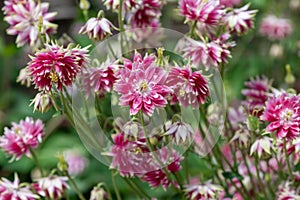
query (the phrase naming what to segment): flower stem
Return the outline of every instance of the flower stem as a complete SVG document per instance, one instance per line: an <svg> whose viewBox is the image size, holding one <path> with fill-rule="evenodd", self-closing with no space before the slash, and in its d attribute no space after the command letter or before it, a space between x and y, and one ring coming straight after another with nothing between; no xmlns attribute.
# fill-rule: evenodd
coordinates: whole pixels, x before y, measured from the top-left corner
<svg viewBox="0 0 300 200"><path fill-rule="evenodd" d="M116 181L115 175L116 176L113 172L111 172L112 176L112 181L114 189L116 194L117 200L121 200L121 198L118 188Z"/></svg>
<svg viewBox="0 0 300 200"><path fill-rule="evenodd" d="M77 193L80 200L87 200L85 198L78 187L76 183L73 179L69 174L67 171L64 172L65 174L68 178L70 182L74 188L76 192Z"/></svg>
<svg viewBox="0 0 300 200"><path fill-rule="evenodd" d="M33 149L31 147L29 148L30 152L30 153L36 165L40 172L42 177L46 176L45 175L42 169L35 153Z"/></svg>
<svg viewBox="0 0 300 200"><path fill-rule="evenodd" d="M294 183L295 178L294 180L294 175L293 175L290 163L289 156L288 155L286 145L287 147L286 142L286 140L284 140L284 153L286 158L288 169L288 170L290 177Z"/></svg>

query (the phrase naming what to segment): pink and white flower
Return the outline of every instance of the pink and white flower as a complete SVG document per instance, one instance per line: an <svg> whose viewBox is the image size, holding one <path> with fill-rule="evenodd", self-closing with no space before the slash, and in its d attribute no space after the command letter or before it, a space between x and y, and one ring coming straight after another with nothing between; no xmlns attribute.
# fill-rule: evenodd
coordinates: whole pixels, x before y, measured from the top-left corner
<svg viewBox="0 0 300 200"><path fill-rule="evenodd" d="M53 84L58 90L62 90L63 86L70 86L73 82L81 68L85 66L88 60L87 55L88 51L88 47L82 48L74 47L65 48L53 43L51 44L47 44L45 49L38 51L29 63L28 66L30 74L33 78L34 85L40 90L50 91Z"/></svg>
<svg viewBox="0 0 300 200"><path fill-rule="evenodd" d="M271 123L267 127L267 132L275 132L278 139L285 139L289 140L298 137L300 132L300 96L291 95L284 93L277 97L274 96L268 100L266 104L266 108L262 116L262 120L266 121Z"/></svg>
<svg viewBox="0 0 300 200"><path fill-rule="evenodd" d="M38 179L37 179L36 183L33 184L33 186L37 192L37 193L43 197L54 199L60 199L63 195L64 194L66 189L69 187L66 182L68 181L68 178L67 177L52 175L51 176Z"/></svg>
<svg viewBox="0 0 300 200"><path fill-rule="evenodd" d="M8 35L17 35L16 43L18 47L28 44L31 46L37 46L39 34L45 34L45 35L56 32L57 25L49 22L55 18L56 13L51 12L50 14L48 11L49 7L49 3L38 3L34 0L27 0L22 2L12 0L10 1L5 1L4 11L6 15L3 19L11 25L7 30Z"/></svg>
<svg viewBox="0 0 300 200"><path fill-rule="evenodd" d="M238 34L242 34L246 32L254 27L254 25L253 21L255 16L257 12L257 10L248 10L250 5L249 3L241 8L234 9L226 14L223 18L223 20L227 27L228 31L233 32Z"/></svg>
<svg viewBox="0 0 300 200"><path fill-rule="evenodd" d="M185 186L185 192L188 198L192 200L200 200L204 199L207 200L211 200L218 199L219 194L224 190L220 185L212 184L211 181L208 181L204 183L192 183L188 185Z"/></svg>
<svg viewBox="0 0 300 200"><path fill-rule="evenodd" d="M190 105L195 108L199 107L199 105L205 103L206 99L209 95L208 83L206 78L202 75L200 71L194 71L194 73L190 67L191 66L186 66L183 68L175 67L171 69L170 73L169 73L166 84L173 90L173 94L179 102L179 103L185 107L187 107Z"/></svg>
<svg viewBox="0 0 300 200"><path fill-rule="evenodd" d="M42 140L42 139L44 135L44 130L43 132L44 125L40 119L39 121L39 119L35 121L31 118L26 116L25 120L21 120L18 124L13 122L12 125L11 129L5 127L4 131L4 135L0 137L0 147L9 155L13 156L13 159L19 159L24 155L30 156L30 148L37 148L40 142L41 144Z"/></svg>
<svg viewBox="0 0 300 200"><path fill-rule="evenodd" d="M33 111L35 111L37 110L42 113L46 112L51 108L53 104L50 94L42 92L38 92L35 97L32 101L30 105L30 106L33 105L34 109Z"/></svg>
<svg viewBox="0 0 300 200"><path fill-rule="evenodd" d="M176 122L172 124L171 123L166 125L166 131L164 135L171 135L174 139L176 144L181 144L187 142L191 142L194 137L195 133L195 132L192 127L188 124L184 122Z"/></svg>
<svg viewBox="0 0 300 200"><path fill-rule="evenodd" d="M24 184L20 184L20 181L17 174L15 172L14 180L13 182L3 177L1 178L0 183L0 199L3 200L31 200L40 199L40 197L32 192L30 189L31 188L27 185L26 187Z"/></svg>
<svg viewBox="0 0 300 200"><path fill-rule="evenodd" d="M118 12L119 5L120 1L118 0L103 0L105 5L106 5L107 9L111 9L116 12ZM136 0L124 0L122 5L123 10L127 11L134 8L136 6L137 2Z"/></svg>
<svg viewBox="0 0 300 200"><path fill-rule="evenodd" d="M236 5L239 5L241 2L241 0L220 0L220 5L223 5L227 7L232 7Z"/></svg>
<svg viewBox="0 0 300 200"><path fill-rule="evenodd" d="M280 40L288 37L291 35L293 28L290 20L289 19L279 18L273 15L269 15L264 18L263 19L260 25L259 30L262 35L266 36L271 40L276 40L276 39Z"/></svg>
<svg viewBox="0 0 300 200"><path fill-rule="evenodd" d="M259 157L257 158L261 158L263 156L271 155L273 150L275 149L273 143L273 139L269 137L266 136L256 140L252 145L250 149L250 155L256 154Z"/></svg>
<svg viewBox="0 0 300 200"><path fill-rule="evenodd" d="M167 74L163 69L158 67L155 63L156 58L152 55L148 55L143 58L139 53L135 53L133 62L128 60L124 60L124 67L118 71L119 75L117 80L114 86L116 91L121 95L119 104L122 106L130 106L130 115L134 115L141 111L150 116L153 114L155 108L163 108L167 103L166 97L169 93L170 89L165 85Z"/></svg>
<svg viewBox="0 0 300 200"><path fill-rule="evenodd" d="M276 194L276 200L296 200L300 199L300 193L297 193L295 189L293 187L292 189L291 183L287 182L283 184L281 184L279 185L278 192Z"/></svg>

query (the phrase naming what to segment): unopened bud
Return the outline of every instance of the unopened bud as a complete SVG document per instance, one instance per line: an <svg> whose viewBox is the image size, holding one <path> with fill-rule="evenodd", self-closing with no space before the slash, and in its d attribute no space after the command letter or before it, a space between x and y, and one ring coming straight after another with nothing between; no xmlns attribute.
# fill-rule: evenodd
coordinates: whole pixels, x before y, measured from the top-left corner
<svg viewBox="0 0 300 200"><path fill-rule="evenodd" d="M31 78L29 73L28 68L24 68L22 69L21 69L17 78L17 83L18 81L21 85L25 85L26 87L30 87L31 85Z"/></svg>
<svg viewBox="0 0 300 200"><path fill-rule="evenodd" d="M291 71L291 68L289 64L288 64L284 67L286 68L286 72L285 81L286 83L291 85L294 84L295 80L295 78Z"/></svg>
<svg viewBox="0 0 300 200"><path fill-rule="evenodd" d="M270 48L270 49L269 53L271 57L277 58L281 58L283 55L283 47L281 45L277 44L273 44Z"/></svg>
<svg viewBox="0 0 300 200"><path fill-rule="evenodd" d="M90 200L103 200L107 199L107 194L105 190L100 186L96 186L96 188L95 186L91 192Z"/></svg>
<svg viewBox="0 0 300 200"><path fill-rule="evenodd" d="M88 10L90 8L90 4L88 0L80 0L80 1L79 5L80 9L84 10Z"/></svg>
<svg viewBox="0 0 300 200"><path fill-rule="evenodd" d="M32 101L30 105L30 106L33 105L34 107L34 111L38 110L39 112L43 113L48 111L52 106L53 105L52 102L51 96L48 94L43 92L39 92L41 93L38 93Z"/></svg>
<svg viewBox="0 0 300 200"><path fill-rule="evenodd" d="M61 154L57 154L56 156L58 159L59 160L57 166L58 169L63 172L67 172L68 170L68 164L65 159L63 155Z"/></svg>

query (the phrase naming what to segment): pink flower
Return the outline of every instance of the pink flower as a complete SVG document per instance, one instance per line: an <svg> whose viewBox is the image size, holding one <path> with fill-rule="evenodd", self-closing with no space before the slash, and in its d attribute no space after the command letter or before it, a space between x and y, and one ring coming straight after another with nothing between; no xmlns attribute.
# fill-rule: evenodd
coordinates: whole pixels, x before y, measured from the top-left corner
<svg viewBox="0 0 300 200"><path fill-rule="evenodd" d="M39 34L47 34L52 33L56 31L57 25L50 22L55 17L56 13L48 13L49 3L43 3L37 4L35 0L27 0L22 2L16 1L6 1L5 4L4 11L6 15L3 19L11 25L7 30L8 35L17 35L16 43L18 47L28 44L31 46L36 46L38 42L38 38ZM39 33L39 29L41 32Z"/></svg>
<svg viewBox="0 0 300 200"><path fill-rule="evenodd" d="M300 124L300 96L289 95L286 93L284 93L277 97L275 96L269 99L266 104L266 108L262 116L262 120L266 121L271 123L267 127L267 132L276 132L277 139L286 139L288 140L293 139L299 136L300 128L299 124Z"/></svg>
<svg viewBox="0 0 300 200"><path fill-rule="evenodd" d="M300 193L297 193L295 189L290 186L292 184L288 182L287 182L283 184L280 184L278 190L278 191L276 195L276 200L296 200L300 199Z"/></svg>
<svg viewBox="0 0 300 200"><path fill-rule="evenodd" d="M270 40L274 40L276 39L280 40L289 37L292 32L293 28L290 20L289 19L279 18L273 15L269 15L264 18L263 18L259 28L260 33L265 36L267 36Z"/></svg>
<svg viewBox="0 0 300 200"><path fill-rule="evenodd" d="M35 194L31 191L29 186L26 186L22 184L20 184L20 181L17 174L15 173L14 179L14 183L9 180L3 177L1 178L0 183L0 199L3 200L31 200L40 199L38 195Z"/></svg>
<svg viewBox="0 0 300 200"><path fill-rule="evenodd" d="M37 193L43 197L54 199L60 199L63 195L67 187L68 188L69 187L66 182L69 179L66 177L59 176L53 175L51 175L51 176L38 179L33 185L33 186L37 192Z"/></svg>
<svg viewBox="0 0 300 200"><path fill-rule="evenodd" d="M185 107L187 107L190 105L195 108L199 107L199 104L201 104L205 103L206 99L209 95L208 83L205 77L202 76L201 72L198 71L192 72L192 69L188 66L187 66L183 68L176 67L172 68L168 76L167 81L167 85L173 90L173 94L179 102L179 103Z"/></svg>
<svg viewBox="0 0 300 200"><path fill-rule="evenodd" d="M26 87L30 87L31 85L31 79L29 71L27 67L24 67L26 68L21 69L17 78L17 83L18 81L21 85L25 85Z"/></svg>
<svg viewBox="0 0 300 200"><path fill-rule="evenodd" d="M12 123L12 125L11 129L5 127L4 131L4 135L0 137L0 145L3 150L9 155L13 156L13 159L19 159L24 155L30 156L30 148L37 148L40 142L41 144L42 140L43 135L44 137L44 132L43 130L44 126L41 120L37 119L35 122L32 118L28 117L27 116L25 120L21 120L18 124L16 123Z"/></svg>
<svg viewBox="0 0 300 200"><path fill-rule="evenodd" d="M259 159L260 158L263 156L271 155L272 153L271 151L275 149L273 143L272 145L273 139L271 138L266 136L256 140L252 145L250 149L250 155L257 154Z"/></svg>
<svg viewBox="0 0 300 200"><path fill-rule="evenodd" d="M220 0L220 5L223 5L227 7L234 7L232 6L237 5L241 3L241 0Z"/></svg>
<svg viewBox="0 0 300 200"><path fill-rule="evenodd" d="M248 4L242 7L243 8L234 9L228 13L224 16L223 20L227 27L228 31L234 32L238 34L243 34L254 27L254 25L253 21L256 14L257 10L248 10L250 4Z"/></svg>
<svg viewBox="0 0 300 200"><path fill-rule="evenodd" d="M256 115L254 116L259 116L261 115L263 110L264 110L264 106L268 98L268 93L270 89L271 85L270 81L264 76L261 77L251 78L250 81L245 82L246 89L242 89L242 93L246 98L246 100L242 102L244 106L247 111L251 114Z"/></svg>
<svg viewBox="0 0 300 200"><path fill-rule="evenodd" d="M161 16L161 12L162 2L159 0L143 0L137 4L136 5L134 9L132 9L129 15L129 24L130 24L132 28L142 28L151 26L153 23L153 21L156 21Z"/></svg>
<svg viewBox="0 0 300 200"><path fill-rule="evenodd" d="M56 44L52 43L53 44L47 44L45 49L38 51L32 59L32 60L28 65L30 72L30 74L33 78L34 83L38 89L43 90L50 91L52 87L52 84L55 85L58 90L62 90L63 86L67 86L72 85L73 81L76 77L78 73L81 69L87 62L88 52L87 47L83 48L63 48Z"/></svg>
<svg viewBox="0 0 300 200"><path fill-rule="evenodd" d="M133 115L137 114L141 110L146 114L150 116L153 114L155 108L163 108L167 103L166 98L169 92L169 88L165 84L167 76L166 72L161 68L157 67L155 63L156 58L152 55L143 57L137 52L134 56L134 61L132 62L128 60L124 60L124 68L120 69L118 73L120 74L117 81L114 86L116 91L121 95L119 104L122 106L130 106L130 114Z"/></svg>
<svg viewBox="0 0 300 200"><path fill-rule="evenodd" d="M71 151L67 151L64 153L64 157L68 165L68 173L71 175L75 176L83 172L86 168L88 164L88 160L78 152L74 150L69 150Z"/></svg>
<svg viewBox="0 0 300 200"><path fill-rule="evenodd" d="M188 198L194 200L212 200L217 199L219 195L223 190L223 189L221 186L214 184L211 183L211 181L208 181L204 183L192 183L188 185L185 186L185 192Z"/></svg>
<svg viewBox="0 0 300 200"><path fill-rule="evenodd" d="M245 122L246 122L247 118L247 116L245 112L244 113L244 108L241 106L236 109L231 107L229 107L228 112L228 118L230 122L233 129L236 130L240 127L239 125Z"/></svg>
<svg viewBox="0 0 300 200"><path fill-rule="evenodd" d="M180 14L185 17L189 20L193 21L196 20L203 23L211 25L215 25L219 24L220 21L224 14L224 10L222 10L217 1L212 0L208 1L204 0L180 0L179 3Z"/></svg>
<svg viewBox="0 0 300 200"><path fill-rule="evenodd" d="M172 124L171 123L166 125L166 131L164 135L171 135L174 139L176 144L182 144L186 142L191 142L194 137L195 132L192 127L188 124L184 122L176 122Z"/></svg>
<svg viewBox="0 0 300 200"><path fill-rule="evenodd" d="M88 35L90 39L92 39L96 41L101 41L105 39L112 34L111 30L116 28L114 26L108 19L98 16L100 17L95 18L95 17L89 19L85 24L80 30L79 33Z"/></svg>

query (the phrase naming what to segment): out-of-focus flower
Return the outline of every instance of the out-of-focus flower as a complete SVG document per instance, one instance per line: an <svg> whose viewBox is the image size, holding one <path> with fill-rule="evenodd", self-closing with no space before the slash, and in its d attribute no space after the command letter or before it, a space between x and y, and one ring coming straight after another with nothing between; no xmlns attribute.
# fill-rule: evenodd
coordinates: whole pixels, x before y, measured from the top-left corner
<svg viewBox="0 0 300 200"><path fill-rule="evenodd" d="M191 142L195 133L195 132L192 127L188 124L184 122L175 122L175 123L167 125L166 131L164 135L172 135L170 136L174 137L176 145L177 144L181 144L187 142Z"/></svg>
<svg viewBox="0 0 300 200"><path fill-rule="evenodd" d="M240 147L248 147L250 142L250 133L248 129L242 126L240 126L240 128L236 131L235 132L231 140L231 142L236 141L238 141Z"/></svg>
<svg viewBox="0 0 300 200"><path fill-rule="evenodd" d="M55 18L56 13L48 13L49 3L38 3L34 0L27 0L22 2L13 0L9 1L5 1L4 11L6 15L3 19L11 25L7 30L8 35L17 35L16 43L18 47L28 44L31 46L37 46L39 34L43 34L48 35L46 34L52 33L56 31L57 25L49 22Z"/></svg>
<svg viewBox="0 0 300 200"><path fill-rule="evenodd" d="M272 97L268 100L266 104L266 108L262 116L262 120L266 121L271 123L267 127L267 132L276 132L277 139L286 139L288 140L293 139L299 136L300 130L299 123L300 125L300 96L291 95L284 93L277 97Z"/></svg>
<svg viewBox="0 0 300 200"><path fill-rule="evenodd" d="M105 5L106 5L107 9L111 9L116 12L118 12L119 5L120 1L118 0L103 0ZM136 0L125 0L121 1L123 2L122 6L123 10L123 13L125 9L127 11L131 9L132 9L136 6L137 2Z"/></svg>
<svg viewBox="0 0 300 200"><path fill-rule="evenodd" d="M34 109L34 111L38 110L39 112L43 113L48 111L52 106L53 105L52 100L50 94L42 92L39 92L32 101L30 105L30 106L33 105Z"/></svg>
<svg viewBox="0 0 300 200"><path fill-rule="evenodd" d="M1 178L0 183L0 199L3 200L31 200L40 199L38 195L35 194L31 191L29 186L27 186L20 184L20 181L17 174L15 172L14 180L13 182L3 177Z"/></svg>
<svg viewBox="0 0 300 200"><path fill-rule="evenodd" d="M249 3L241 8L234 9L226 14L223 18L223 20L227 27L228 31L233 32L239 34L243 34L254 27L254 25L253 21L255 16L257 12L257 10L248 10L248 9L250 5Z"/></svg>
<svg viewBox="0 0 300 200"><path fill-rule="evenodd" d="M239 125L245 122L246 122L247 118L247 115L246 115L243 107L241 105L240 107L236 109L231 107L229 107L228 112L228 118L233 129L236 130L239 128Z"/></svg>
<svg viewBox="0 0 300 200"><path fill-rule="evenodd" d="M30 148L37 148L40 142L41 144L42 140L43 135L44 137L44 132L43 130L44 126L41 120L39 120L39 119L35 121L31 118L26 116L25 120L21 120L18 124L13 122L12 125L11 129L5 127L4 131L4 135L0 137L0 147L9 155L13 156L13 159L19 159L24 155L30 156Z"/></svg>
<svg viewBox="0 0 300 200"><path fill-rule="evenodd" d="M220 0L220 5L223 5L227 7L232 7L236 5L239 5L241 2L241 0Z"/></svg>
<svg viewBox="0 0 300 200"><path fill-rule="evenodd" d="M192 200L202 200L200 199L211 200L218 199L219 194L224 190L220 185L212 184L211 181L208 181L204 183L193 183L185 186L185 192L188 198Z"/></svg>
<svg viewBox="0 0 300 200"><path fill-rule="evenodd" d="M180 0L179 3L179 7L180 13L181 15L186 17L187 19L192 21L196 20L202 23L213 25L219 24L219 23L222 18L224 14L224 11L219 4L218 1L210 0L211 1L203 0Z"/></svg>
<svg viewBox="0 0 300 200"><path fill-rule="evenodd" d="M95 186L91 192L90 199L91 200L104 200L109 198L107 198L108 196L106 192L103 188L99 186Z"/></svg>
<svg viewBox="0 0 300 200"><path fill-rule="evenodd" d="M86 168L88 164L88 160L78 152L75 150L72 150L64 152L64 156L66 163L67 161L68 167L68 172L69 174L74 176L79 174L83 172Z"/></svg>
<svg viewBox="0 0 300 200"><path fill-rule="evenodd" d="M246 100L242 102L245 108L249 113L250 114L252 114L256 116L260 116L261 115L268 97L268 93L270 89L271 85L270 81L264 76L260 77L252 78L249 81L245 82L246 89L242 89L242 93L246 98Z"/></svg>
<svg viewBox="0 0 300 200"><path fill-rule="evenodd" d="M33 81L35 85L39 90L43 90L50 91L52 87L52 84L54 84L58 90L62 90L63 86L67 86L72 85L73 81L76 77L78 73L81 69L81 67L85 66L88 60L88 47L82 48L69 46L68 48L64 48L56 44L52 43L53 44L46 44L46 48L37 52L34 57L30 58L33 60L27 65L30 71L30 75L33 77Z"/></svg>
<svg viewBox="0 0 300 200"><path fill-rule="evenodd" d="M165 85L167 74L163 69L158 67L155 63L156 58L152 55L146 56L143 58L139 53L135 53L133 62L125 59L124 68L120 69L118 73L120 74L114 86L115 90L121 95L119 104L122 106L130 106L130 115L135 115L141 110L146 114L150 116L153 114L155 108L160 108L164 107L167 103L166 97L169 93L170 89Z"/></svg>
<svg viewBox="0 0 300 200"><path fill-rule="evenodd" d="M300 0L290 0L289 3L289 7L293 10L298 10L300 7Z"/></svg>
<svg viewBox="0 0 300 200"><path fill-rule="evenodd" d="M269 51L270 56L276 58L281 58L283 55L283 50L284 52L282 45L278 44L272 44Z"/></svg>
<svg viewBox="0 0 300 200"><path fill-rule="evenodd" d="M283 184L281 184L279 185L278 192L276 194L276 200L296 200L300 199L300 195L299 193L297 194L296 190L290 186L292 184L288 182L287 182Z"/></svg>
<svg viewBox="0 0 300 200"><path fill-rule="evenodd" d="M79 33L88 35L90 39L92 39L96 41L101 41L105 39L112 34L111 30L116 28L114 26L108 19L107 19L101 16L96 17L98 18L93 17L88 20L80 30Z"/></svg>
<svg viewBox="0 0 300 200"><path fill-rule="evenodd" d="M262 158L260 157L270 155L273 153L270 151L274 150L273 141L273 139L269 137L266 136L256 140L252 145L250 149L250 155L256 154L259 157L257 158Z"/></svg>
<svg viewBox="0 0 300 200"><path fill-rule="evenodd" d="M280 40L289 37L292 32L293 28L291 23L289 19L279 18L273 15L269 15L264 18L263 19L260 25L259 30L262 35L267 36L270 40L274 40L276 39Z"/></svg>
<svg viewBox="0 0 300 200"><path fill-rule="evenodd" d="M20 85L25 85L26 87L30 87L31 85L31 78L30 73L27 67L26 67L22 69L21 69L17 78L17 82L19 82L22 84Z"/></svg>
<svg viewBox="0 0 300 200"><path fill-rule="evenodd" d="M175 67L171 69L171 70L168 76L166 84L173 90L173 94L179 102L179 103L185 107L187 107L190 105L195 108L198 108L199 104L201 104L205 103L206 99L209 95L208 83L206 79L201 73L202 72L198 71L193 72L190 66L186 66L183 68Z"/></svg>
<svg viewBox="0 0 300 200"><path fill-rule="evenodd" d="M33 184L33 186L37 193L43 197L54 199L60 199L63 195L66 189L69 187L66 182L68 181L68 178L67 177L52 175L51 176L42 178L36 180L36 183Z"/></svg>

